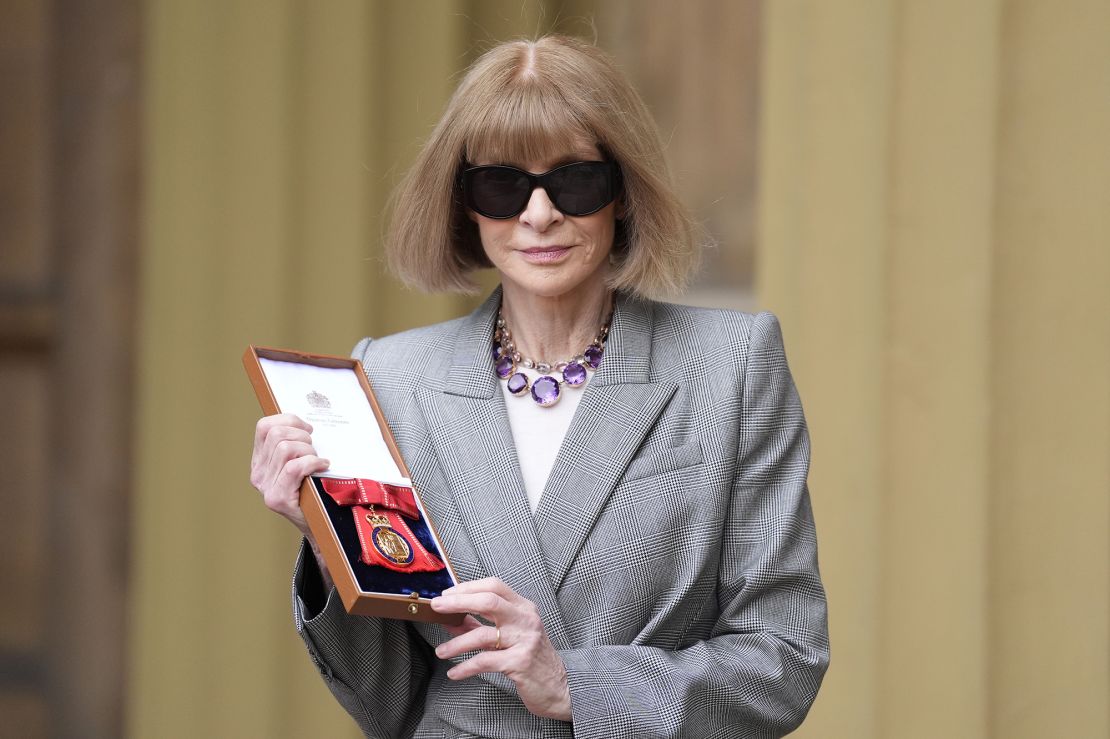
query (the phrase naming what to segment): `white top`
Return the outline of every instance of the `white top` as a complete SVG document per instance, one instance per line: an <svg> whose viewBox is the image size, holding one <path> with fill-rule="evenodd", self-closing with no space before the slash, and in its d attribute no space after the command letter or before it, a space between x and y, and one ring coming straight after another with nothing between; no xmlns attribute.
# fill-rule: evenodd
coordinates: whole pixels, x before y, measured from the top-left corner
<svg viewBox="0 0 1110 739"><path fill-rule="evenodd" d="M537 509L542 494L560 448L588 381L581 385L574 388L561 382L559 401L553 406L543 407L534 402L529 391L519 396L512 395L507 388L507 381L499 380L506 404L510 426L514 440L527 496L533 512ZM528 376L530 383L542 375L532 370L517 368Z"/></svg>

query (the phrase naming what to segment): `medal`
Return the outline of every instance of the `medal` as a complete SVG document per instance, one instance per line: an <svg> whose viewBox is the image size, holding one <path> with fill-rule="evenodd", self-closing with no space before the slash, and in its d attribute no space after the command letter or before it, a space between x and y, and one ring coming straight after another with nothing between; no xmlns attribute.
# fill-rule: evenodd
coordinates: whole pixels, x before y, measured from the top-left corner
<svg viewBox="0 0 1110 739"><path fill-rule="evenodd" d="M361 550L360 560L367 565L381 567L400 572L434 572L445 568L445 564L436 555L428 551L406 522L406 518L416 522L422 519L411 488L367 479L351 478L319 478L322 488L338 505L351 507Z"/></svg>
<svg viewBox="0 0 1110 739"><path fill-rule="evenodd" d="M388 517L376 514L371 506L370 513L365 516L366 520L373 527L370 536L370 541L377 552L383 557L395 565L406 567L412 563L414 554L413 548L405 537L392 528Z"/></svg>

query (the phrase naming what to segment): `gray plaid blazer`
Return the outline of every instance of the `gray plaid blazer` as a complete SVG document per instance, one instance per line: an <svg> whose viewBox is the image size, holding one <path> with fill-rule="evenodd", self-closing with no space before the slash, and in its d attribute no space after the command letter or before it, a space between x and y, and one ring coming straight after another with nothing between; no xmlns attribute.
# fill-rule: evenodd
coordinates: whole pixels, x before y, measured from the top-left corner
<svg viewBox="0 0 1110 739"><path fill-rule="evenodd" d="M305 599L306 572L316 564L303 550L293 577L296 627L331 691L369 737L638 737L773 737L798 727L816 695L828 662L826 603L818 571L815 534L806 484L809 444L803 413L788 369L776 317L685 307L618 296L604 361L586 388L534 516L526 498L503 399L491 368L491 338L500 295L498 290L471 316L373 341L363 340L356 348L460 579L496 576L537 605L552 642L566 664L574 724L535 717L524 708L511 681L497 673L454 683L444 676L451 664L434 657L433 648L450 637L440 626L348 616L334 590L311 610Z"/></svg>

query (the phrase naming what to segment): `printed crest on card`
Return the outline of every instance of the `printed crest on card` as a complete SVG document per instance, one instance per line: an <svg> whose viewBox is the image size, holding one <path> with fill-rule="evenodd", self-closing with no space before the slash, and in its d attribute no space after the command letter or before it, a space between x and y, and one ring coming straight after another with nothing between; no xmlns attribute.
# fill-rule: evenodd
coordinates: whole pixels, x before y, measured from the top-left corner
<svg viewBox="0 0 1110 739"><path fill-rule="evenodd" d="M331 402L327 396L315 390L314 390L306 395L306 400L312 407L320 409L331 409Z"/></svg>

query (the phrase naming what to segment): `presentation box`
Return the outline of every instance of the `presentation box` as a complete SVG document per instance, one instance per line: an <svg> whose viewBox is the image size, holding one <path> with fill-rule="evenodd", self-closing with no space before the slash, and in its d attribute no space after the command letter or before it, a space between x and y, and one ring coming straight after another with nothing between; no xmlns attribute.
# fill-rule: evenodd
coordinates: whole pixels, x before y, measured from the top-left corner
<svg viewBox="0 0 1110 739"><path fill-rule="evenodd" d="M359 360L273 348L248 346L242 360L264 414L292 413L313 426L312 441L318 455L332 462L328 472L306 478L300 490L300 505L347 612L352 614L459 625L463 614L438 614L430 608L430 599L458 581L406 465Z"/></svg>

